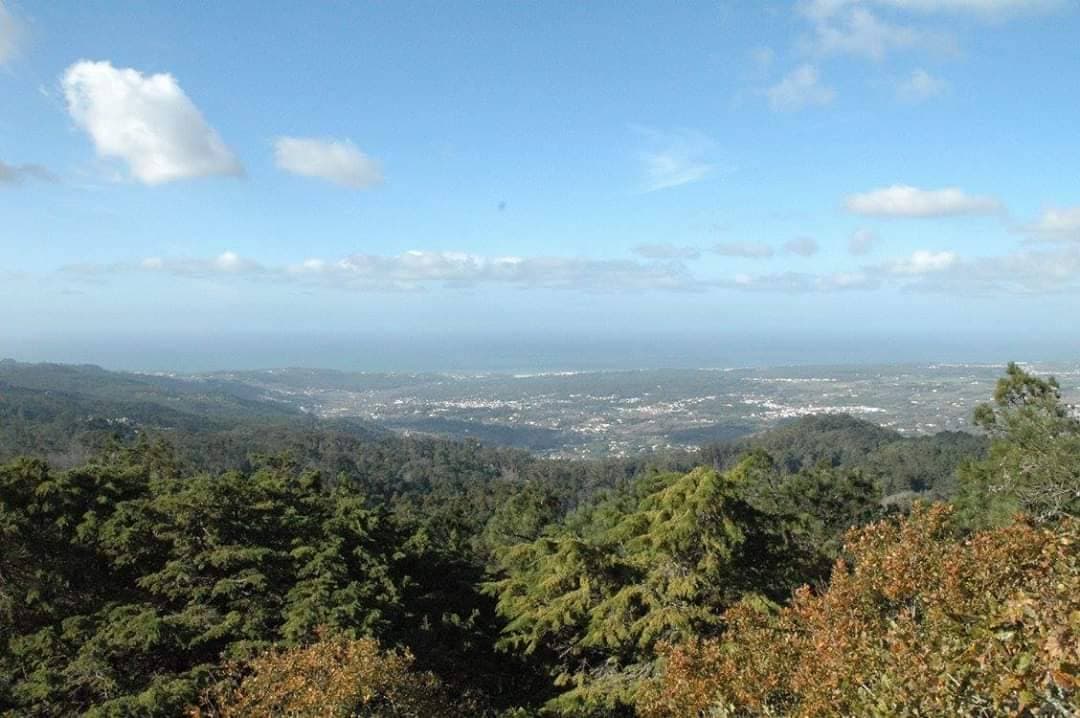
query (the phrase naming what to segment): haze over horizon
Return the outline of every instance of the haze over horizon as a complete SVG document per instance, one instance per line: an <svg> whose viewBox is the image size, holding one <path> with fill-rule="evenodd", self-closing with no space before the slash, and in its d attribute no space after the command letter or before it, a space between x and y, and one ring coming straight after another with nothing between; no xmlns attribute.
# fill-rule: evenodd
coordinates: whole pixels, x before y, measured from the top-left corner
<svg viewBox="0 0 1080 718"><path fill-rule="evenodd" d="M1080 355L1080 338L1062 335L1027 336L1022 347L1011 337L956 333L950 336L903 333L849 334L823 332L675 334L532 334L525 332L490 334L447 332L416 336L405 334L298 334L294 333L178 334L105 334L36 336L0 341L0 359L97 365L110 370L177 373L278 369L288 367L374 373L458 373L462 374L613 371L645 369L721 369L781 367L964 364L1004 367L1007 362L1073 364Z"/></svg>
<svg viewBox="0 0 1080 718"><path fill-rule="evenodd" d="M292 364L346 368L510 368L596 366L873 361L1009 359L1011 342L1039 360L1076 356L1071 331L1080 310L1080 145L1077 141L1080 8L1072 0L801 0L797 2L644 4L348 5L49 3L0 1L0 357L101 362L115 368L238 368ZM357 336L396 340L373 359ZM818 335L843 340L825 352L812 339ZM142 338L106 350L104 337ZM411 358L409 346L446 354ZM312 347L295 346L301 337L324 337Z"/></svg>

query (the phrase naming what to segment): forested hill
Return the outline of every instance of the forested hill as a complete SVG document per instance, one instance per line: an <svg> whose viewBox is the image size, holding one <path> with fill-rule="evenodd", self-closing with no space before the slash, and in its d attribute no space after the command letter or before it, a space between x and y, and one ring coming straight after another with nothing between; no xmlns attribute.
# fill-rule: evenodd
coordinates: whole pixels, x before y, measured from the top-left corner
<svg viewBox="0 0 1080 718"><path fill-rule="evenodd" d="M262 435L277 449L281 434L318 427L358 438L370 438L384 432L370 423L353 420L319 422L289 404L267 398L246 385L222 379L192 380L108 371L92 365L33 364L2 360L0 364L0 460L26 454L46 458L56 466L73 466L99 451L109 439L131 440L141 434L166 435L180 450L192 444L192 456L201 455L200 465L221 468L237 458L226 448L239 442L248 445L240 451L240 459L257 446Z"/></svg>
<svg viewBox="0 0 1080 718"><path fill-rule="evenodd" d="M93 365L73 365L42 363L29 364L6 359L0 361L0 382L25 389L59 393L86 400L105 400L122 405L158 406L206 417L218 417L227 419L294 416L302 413L296 407L268 399L265 394L245 384L218 377L178 378L161 375L109 371Z"/></svg>
<svg viewBox="0 0 1080 718"><path fill-rule="evenodd" d="M884 496L901 499L910 494L947 498L954 491L953 474L963 460L981 458L986 450L986 438L959 432L941 432L932 436L908 437L874 423L844 415L807 416L747 437L706 445L699 451L661 451L638 457L583 462L541 461L522 452L489 443L484 447L422 435L403 436L358 419L318 419L295 409L293 405L261 395L248 384L219 375L198 380L112 372L93 366L0 362L0 462L22 455L39 456L60 469L81 463L115 440L130 442L139 437L167 439L182 464L194 470L250 469L252 456L287 453L301 466L335 477L341 474L389 487L422 473L414 464L431 466L435 456L456 456L452 462L477 463L464 471L462 463L441 471L470 476L529 475L537 473L572 476L572 501L627 480L647 467L686 471L700 463L728 470L748 451L760 448L772 456L780 470L791 474L820 465L858 469L880 484Z"/></svg>
<svg viewBox="0 0 1080 718"><path fill-rule="evenodd" d="M542 460L523 451L316 423L305 417L238 416L224 410L187 429L178 422L194 412L161 408L164 425L105 424L88 458L67 469L27 456L0 466L0 716L188 717L325 716L538 718L542 716L676 718L703 716L960 715L1071 716L1080 708L1080 551L1080 422L1053 382L1012 367L973 417L992 443L957 433L911 439L849 417L808 417L753 437L691 453L605 461ZM4 389L4 434L22 442L45 426L56 439L96 401L110 409L140 405L141 384L121 378L116 403L77 386ZM932 505L885 495L900 486L948 495Z"/></svg>
<svg viewBox="0 0 1080 718"><path fill-rule="evenodd" d="M758 449L770 455L784 472L795 473L821 465L857 469L880 484L886 496L910 492L942 498L950 496L955 489L953 478L956 468L967 460L984 458L990 442L985 436L962 432L946 431L926 436L906 436L868 421L840 414L804 417L749 437L703 446L698 455L697 461L723 469L731 468L747 452Z"/></svg>

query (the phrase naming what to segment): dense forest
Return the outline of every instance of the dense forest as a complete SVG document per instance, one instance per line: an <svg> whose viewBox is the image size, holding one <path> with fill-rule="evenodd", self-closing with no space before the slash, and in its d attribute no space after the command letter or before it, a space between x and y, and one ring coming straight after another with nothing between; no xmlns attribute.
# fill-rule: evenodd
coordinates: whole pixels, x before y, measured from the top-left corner
<svg viewBox="0 0 1080 718"><path fill-rule="evenodd" d="M163 378L133 380L90 367L0 364L0 716L579 716L1074 715L1080 708L1080 530L1080 421L1054 382L1010 365L987 404L972 409L980 434L947 433L913 438L846 416L811 416L753 436L679 452L591 462L539 459L524 451L392 433L359 421L319 421L223 383L193 386Z"/></svg>

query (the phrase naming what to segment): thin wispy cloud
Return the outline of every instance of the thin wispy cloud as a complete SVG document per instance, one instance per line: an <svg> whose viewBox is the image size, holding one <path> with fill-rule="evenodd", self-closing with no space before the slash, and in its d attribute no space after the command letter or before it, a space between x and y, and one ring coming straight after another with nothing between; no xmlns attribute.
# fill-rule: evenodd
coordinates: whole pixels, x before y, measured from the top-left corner
<svg viewBox="0 0 1080 718"><path fill-rule="evenodd" d="M897 96L901 101L914 104L926 101L943 93L948 87L948 83L941 79L934 76L922 69L916 69L911 75L900 82L897 86Z"/></svg>
<svg viewBox="0 0 1080 718"><path fill-rule="evenodd" d="M639 154L643 174L641 182L643 191L650 192L676 187L700 181L712 175L717 168L711 158L715 150L716 142L706 135L694 130L663 131L636 126L636 131L644 138L646 146Z"/></svg>
<svg viewBox="0 0 1080 718"><path fill-rule="evenodd" d="M740 274L733 278L714 282L715 286L766 292L801 293L823 293L854 290L869 291L889 287L912 292L935 293L953 296L986 296L1055 294L1080 292L1080 247L1071 247L1053 251L1021 251L1002 255L964 258L952 251L919 250L905 257L897 258L866 266L855 272L812 273L788 272L757 275Z"/></svg>
<svg viewBox="0 0 1080 718"><path fill-rule="evenodd" d="M995 296L1011 294L1034 295L1073 293L1080 291L1080 249L1071 246L1063 249L1048 251L1022 251L996 256L975 257L968 259L956 258L947 265L931 272L926 272L903 285L906 290L961 296Z"/></svg>
<svg viewBox="0 0 1080 718"><path fill-rule="evenodd" d="M1064 8L1069 5L1069 0L873 0L881 5L901 10L928 14L939 13L966 14L987 19L999 19L1027 14L1043 13Z"/></svg>
<svg viewBox="0 0 1080 718"><path fill-rule="evenodd" d="M1073 207L1053 207L1044 209L1037 219L1029 224L1020 227L1020 231L1026 234L1033 240L1048 241L1080 241L1080 206Z"/></svg>
<svg viewBox="0 0 1080 718"><path fill-rule="evenodd" d="M993 197L968 194L957 187L929 190L907 185L893 185L888 187L850 195L845 199L844 206L850 213L867 216L906 218L924 218L966 215L991 215L1000 213L1005 209L1000 201Z"/></svg>
<svg viewBox="0 0 1080 718"><path fill-rule="evenodd" d="M854 2L837 2L827 1L803 3L800 8L804 17L810 21L812 28L810 34L803 41L804 48L813 54L825 56L845 54L859 56L876 61L882 61L891 52L926 46L948 45L949 41L940 36L906 25L885 21L865 5Z"/></svg>
<svg viewBox="0 0 1080 718"><path fill-rule="evenodd" d="M690 246L680 246L667 243L653 243L651 244L641 244L634 247L632 252L644 258L649 259L671 260L669 259L689 260L698 259L702 253L698 248Z"/></svg>
<svg viewBox="0 0 1080 718"><path fill-rule="evenodd" d="M650 291L671 292L698 292L713 289L782 293L816 293L876 290L886 288L957 295L1049 294L1080 291L1080 246L1068 245L1049 251L1028 250L998 255L966 258L951 250L920 250L856 269L821 273L786 271L757 274L743 273L721 278L694 275L679 261L606 260L576 257L548 257L494 256L458 252L412 251L396 255L358 253L334 260L311 258L293 264L273 265L229 251L210 257L149 257L129 262L72 264L61 269L63 275L95 284L123 275L138 274L168 276L179 280L228 282L245 281L357 292L413 292L441 288L450 290L477 287L501 286L527 290L548 290L615 293Z"/></svg>
<svg viewBox="0 0 1080 718"><path fill-rule="evenodd" d="M807 107L828 105L835 99L836 93L833 88L822 83L817 68L809 63L796 68L778 82L764 91L771 108L777 111L797 111Z"/></svg>
<svg viewBox="0 0 1080 718"><path fill-rule="evenodd" d="M53 183L59 181L57 177L44 166L37 164L29 164L11 165L0 161L0 187L17 185L22 183L26 180L33 180Z"/></svg>
<svg viewBox="0 0 1080 718"><path fill-rule="evenodd" d="M955 252L947 251L940 251L918 250L908 257L903 259L890 261L880 265L880 269L894 275L919 275L944 271L955 265L958 260L958 256Z"/></svg>
<svg viewBox="0 0 1080 718"><path fill-rule="evenodd" d="M716 243L709 248L712 253L723 256L757 259L763 259L771 257L775 254L773 247L766 243L753 241L732 241Z"/></svg>
<svg viewBox="0 0 1080 718"><path fill-rule="evenodd" d="M342 186L354 189L366 189L382 183L383 177L381 164L361 151L349 140L289 137L278 137L274 144L275 163L282 170L301 176L317 178Z"/></svg>
<svg viewBox="0 0 1080 718"><path fill-rule="evenodd" d="M798 256L807 257L817 254L819 250L819 246L816 240L810 237L797 237L787 241L784 245L784 251L789 254L793 254Z"/></svg>
<svg viewBox="0 0 1080 718"><path fill-rule="evenodd" d="M879 237L873 230L861 228L853 232L849 239L848 246L848 251L850 255L860 256L868 254L876 247L879 241Z"/></svg>
<svg viewBox="0 0 1080 718"><path fill-rule="evenodd" d="M62 269L66 275L99 280L112 274L151 273L183 278L242 279L359 291L418 291L434 287L455 288L496 285L535 289L576 290L594 292L622 292L647 290L694 291L701 287L681 263L672 261L607 260L575 257L550 257L490 256L459 252L414 250L397 255L358 253L334 260L311 258L289 265L271 265L230 252L207 258L179 257L150 257L132 262L70 265Z"/></svg>
<svg viewBox="0 0 1080 718"><path fill-rule="evenodd" d="M954 55L957 47L956 39L947 32L921 27L884 17L874 8L875 0L806 0L797 4L797 11L810 25L810 30L800 43L803 51L817 56L852 55L879 62L894 52L921 50Z"/></svg>
<svg viewBox="0 0 1080 718"><path fill-rule="evenodd" d="M716 282L716 286L725 288L768 293L816 293L857 290L871 290L879 288L883 282L879 279L861 272L842 272L819 274L788 271L786 272L757 275L739 274L730 279Z"/></svg>
<svg viewBox="0 0 1080 718"><path fill-rule="evenodd" d="M750 53L751 60L756 71L762 74L767 73L772 66L775 59L776 52L770 47L766 46L762 46L753 49Z"/></svg>
<svg viewBox="0 0 1080 718"><path fill-rule="evenodd" d="M1000 21L1014 17L1047 12L1068 6L1068 0L800 0L796 5L796 13L811 26L799 44L803 51L816 56L849 55L880 62L895 52L927 51L939 54L952 55L958 53L958 40L951 32L927 26L923 23L911 24L911 20L926 20L935 15L967 16L986 21Z"/></svg>
<svg viewBox="0 0 1080 718"><path fill-rule="evenodd" d="M24 33L22 22L8 9L5 3L0 2L0 66L4 66L13 60L18 54Z"/></svg>
<svg viewBox="0 0 1080 718"><path fill-rule="evenodd" d="M70 66L63 75L61 81L69 112L74 122L90 136L99 156L123 160L136 180L149 185L156 185L177 180L218 175L238 176L244 174L241 164L173 77L167 73L146 75L131 68L116 68L109 62L80 61Z"/></svg>

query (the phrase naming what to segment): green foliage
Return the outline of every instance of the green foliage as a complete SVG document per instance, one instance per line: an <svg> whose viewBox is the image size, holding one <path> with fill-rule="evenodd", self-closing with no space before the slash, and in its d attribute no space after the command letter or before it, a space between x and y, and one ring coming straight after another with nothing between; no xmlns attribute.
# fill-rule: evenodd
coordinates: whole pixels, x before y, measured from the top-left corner
<svg viewBox="0 0 1080 718"><path fill-rule="evenodd" d="M715 466L725 468L733 466L744 453L757 449L763 450L771 456L783 471L793 473L825 463L830 466L854 465L881 447L901 440L901 435L894 431L847 415L816 415L794 420L767 432L730 443L705 447L702 452L702 458Z"/></svg>
<svg viewBox="0 0 1080 718"><path fill-rule="evenodd" d="M980 405L975 412L975 422L989 434L993 441L989 458L981 462L967 464L960 473L961 488L958 504L969 525L1001 525L1014 511L1024 511L1039 520L1051 520L1063 516L1080 514L1080 423L1075 410L1062 401L1058 384L1054 378L1043 379L1030 374L1014 363L1009 363L1005 377L997 382L993 403Z"/></svg>
<svg viewBox="0 0 1080 718"><path fill-rule="evenodd" d="M867 478L877 483L885 496L907 492L930 498L950 498L956 491L954 477L958 467L967 461L984 458L988 444L984 437L958 432L942 432L929 436L905 437L895 431L846 415L821 415L801 418L760 434L726 443L704 446L699 454L701 462L723 469L733 468L746 453L761 452L768 455L781 473L792 474L823 467L857 469Z"/></svg>
<svg viewBox="0 0 1080 718"><path fill-rule="evenodd" d="M644 477L624 491L610 496L570 517L564 526L537 539L501 549L497 557L505 577L488 585L498 600L498 612L508 620L502 645L505 649L551 656L556 685L564 691L548 706L565 713L609 715L628 710L643 679L655 668L654 648L660 643L718 631L721 611L748 591L780 595L789 589L799 553L781 524L740 496L740 472L726 475L702 467L684 475L656 474Z"/></svg>
<svg viewBox="0 0 1080 718"><path fill-rule="evenodd" d="M993 440L954 432L913 439L847 416L812 417L702 452L589 462L541 460L521 451L380 432L364 424L279 415L222 377L190 387L165 378L115 377L95 369L4 364L0 374L29 386L0 386L0 457L27 449L51 460L19 458L0 468L0 715L175 716L213 695L227 703L202 703L203 716L228 704L236 715L297 711L382 712L389 704L440 716L455 702L477 716L634 715L635 706L698 706L722 712L750 684L761 686L764 706L794 706L790 679L801 654L824 673L799 685L808 705L829 706L827 694L814 694L815 680L839 690L888 657L870 646L858 657L813 654L830 642L777 631L785 615L844 642L870 625L888 632L905 609L872 585L865 602L847 574L830 569L860 551L873 581L902 580L945 606L916 642L898 647L907 693L877 686L894 703L953 699L918 662L986 635L964 631L997 631L1018 575L982 566L1045 540L1044 526L1076 513L1080 424L1054 383L1012 366L976 420ZM954 495L961 526L1008 525L1017 509L1035 517L961 561L945 561L963 532L918 533L927 523L917 497ZM1054 596L1072 584L1058 580L1029 595L1050 610L1036 621L1058 686L1072 680L1063 647L1075 641L1075 619ZM904 534L875 523L878 543L842 546L846 533L897 511L914 513ZM1000 680L1028 681L1030 663L985 645ZM653 677L680 672L687 680L659 698ZM827 592L840 613L824 614L811 597ZM1075 553L1074 527L1055 551ZM917 598L913 618L923 619L927 599ZM737 635L752 636L750 645L730 645ZM954 633L932 632L951 620ZM948 614L964 601L964 616Z"/></svg>
<svg viewBox="0 0 1080 718"><path fill-rule="evenodd" d="M522 486L498 505L485 525L481 539L486 550L493 552L507 546L536 540L546 528L558 520L563 513L560 498L551 487L530 481Z"/></svg>
<svg viewBox="0 0 1080 718"><path fill-rule="evenodd" d="M275 642L298 643L312 638L316 627L327 626L355 635L386 633L400 602L400 587L393 573L395 534L385 515L367 506L363 496L344 489L320 491L319 476L270 465L248 474L234 472L181 478L158 468L152 447L115 457L115 462L54 474L38 462L23 462L0 469L4 539L2 574L4 612L0 705L27 715L77 714L90 706L87 715L174 715L194 700L213 665L224 659L241 659Z"/></svg>

